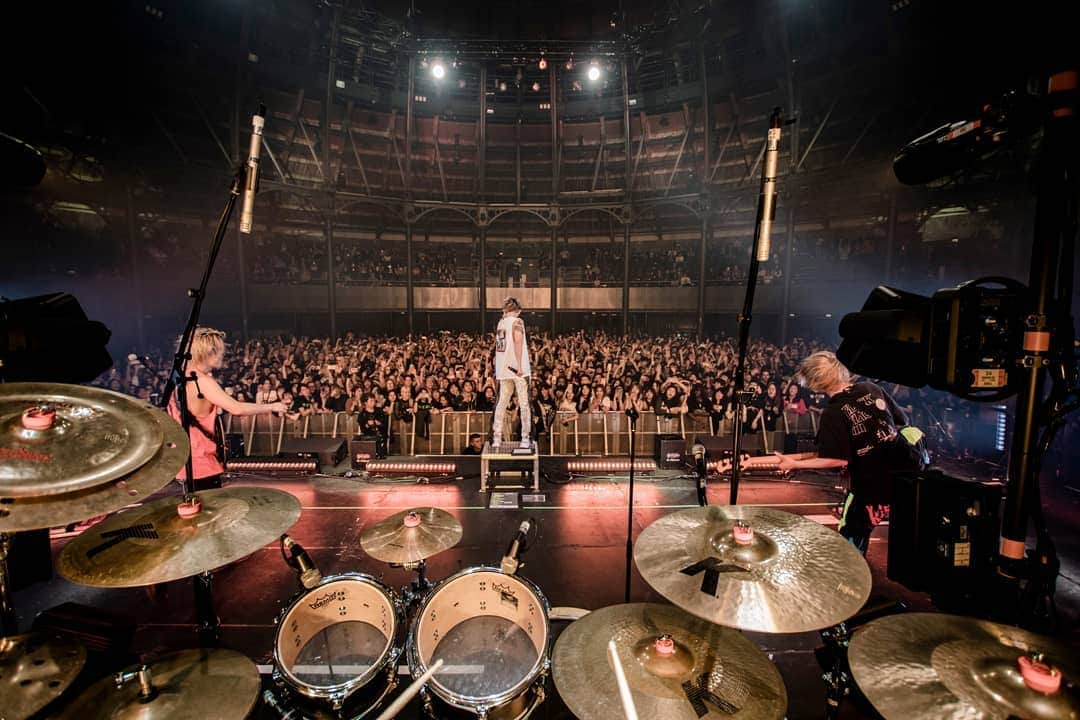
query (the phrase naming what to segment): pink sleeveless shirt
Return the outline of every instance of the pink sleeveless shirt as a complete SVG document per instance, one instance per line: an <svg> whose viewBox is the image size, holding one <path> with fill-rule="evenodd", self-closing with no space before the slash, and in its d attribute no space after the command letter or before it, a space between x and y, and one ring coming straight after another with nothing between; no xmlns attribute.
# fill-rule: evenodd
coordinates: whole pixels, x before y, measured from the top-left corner
<svg viewBox="0 0 1080 720"><path fill-rule="evenodd" d="M218 475L224 472L224 467L219 456L219 449L213 438L215 437L215 425L219 407L212 405L209 413L203 417L194 419L207 433L195 427L189 429L193 472L195 480ZM174 394L170 399L168 406L169 413L176 421L180 423L180 414ZM176 480L185 480L187 476L186 465L176 476Z"/></svg>

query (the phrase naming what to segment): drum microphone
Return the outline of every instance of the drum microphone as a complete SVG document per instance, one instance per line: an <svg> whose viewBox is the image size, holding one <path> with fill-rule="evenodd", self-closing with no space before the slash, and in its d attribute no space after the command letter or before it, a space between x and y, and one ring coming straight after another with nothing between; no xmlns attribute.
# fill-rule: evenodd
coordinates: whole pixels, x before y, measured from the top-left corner
<svg viewBox="0 0 1080 720"><path fill-rule="evenodd" d="M761 190L758 206L758 224L757 253L756 258L758 262L766 262L770 259L771 249L771 232L776 210L778 160L780 139L783 122L779 108L775 108L770 119L770 127L768 131Z"/></svg>
<svg viewBox="0 0 1080 720"><path fill-rule="evenodd" d="M296 572L302 586L306 589L313 589L322 579L321 573L311 558L303 547L287 534L283 534L281 538L282 552L288 551L290 555L286 556L286 561Z"/></svg>
<svg viewBox="0 0 1080 720"><path fill-rule="evenodd" d="M240 233L250 234L253 226L253 212L255 196L258 187L259 167L263 130L265 122L266 109L265 105L260 104L259 109L252 119L252 132L249 149L249 155L246 165L240 221Z"/></svg>
<svg viewBox="0 0 1080 720"><path fill-rule="evenodd" d="M707 450L703 444L699 443L695 443L692 447L692 452L694 459L696 472L698 477L697 494L698 503L701 508L707 506L706 480L707 472L707 465L706 460L707 454Z"/></svg>
<svg viewBox="0 0 1080 720"><path fill-rule="evenodd" d="M510 575L515 574L521 565L520 556L525 551L528 532L530 531L532 524L532 520L526 519L520 525L518 530L507 549L506 553L502 559L500 567L503 573Z"/></svg>

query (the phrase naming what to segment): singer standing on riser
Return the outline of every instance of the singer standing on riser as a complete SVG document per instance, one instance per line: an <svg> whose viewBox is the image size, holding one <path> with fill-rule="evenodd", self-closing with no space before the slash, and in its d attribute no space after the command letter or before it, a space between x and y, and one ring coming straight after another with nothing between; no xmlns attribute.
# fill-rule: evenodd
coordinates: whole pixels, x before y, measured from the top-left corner
<svg viewBox="0 0 1080 720"><path fill-rule="evenodd" d="M521 424L521 448L531 448L531 412L528 390L531 373L531 366L524 324L520 318L521 306L515 298L507 298L503 304L503 316L498 325L496 332L495 361L495 372L499 387L499 398L494 412L493 431L493 447L501 446L506 411L511 398L516 390Z"/></svg>

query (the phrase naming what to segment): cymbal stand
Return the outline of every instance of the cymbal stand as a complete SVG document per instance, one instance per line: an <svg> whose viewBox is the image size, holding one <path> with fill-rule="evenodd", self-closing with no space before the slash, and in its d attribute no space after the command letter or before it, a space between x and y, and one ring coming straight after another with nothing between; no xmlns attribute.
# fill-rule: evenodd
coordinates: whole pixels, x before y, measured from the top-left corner
<svg viewBox="0 0 1080 720"><path fill-rule="evenodd" d="M417 562L401 563L391 563L390 567L416 572L417 576L412 579L409 584L403 587L402 592L403 602L407 608L411 608L423 598L433 586L426 576L426 560L422 559Z"/></svg>
<svg viewBox="0 0 1080 720"><path fill-rule="evenodd" d="M635 475L636 425L639 415L637 408L632 405L625 411L628 418L630 430L629 441L629 481L627 519L626 553L625 566L625 602L630 603L631 586L632 548Z"/></svg>
<svg viewBox="0 0 1080 720"><path fill-rule="evenodd" d="M837 719L841 702L850 695L855 686L848 660L848 650L851 637L856 628L875 619L905 611L907 606L901 601L894 601L866 609L846 621L820 631L820 635L824 644L815 649L815 656L823 671L822 677L826 685L826 708L825 717L829 720Z"/></svg>
<svg viewBox="0 0 1080 720"><path fill-rule="evenodd" d="M14 536L7 533L0 533L0 636L12 636L18 633L18 623L12 600L13 588L8 563L8 557Z"/></svg>

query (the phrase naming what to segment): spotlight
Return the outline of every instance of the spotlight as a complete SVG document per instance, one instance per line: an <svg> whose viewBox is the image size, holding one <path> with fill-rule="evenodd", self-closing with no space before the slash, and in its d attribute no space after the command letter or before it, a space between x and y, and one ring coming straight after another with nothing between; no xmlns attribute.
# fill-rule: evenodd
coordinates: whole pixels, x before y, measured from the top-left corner
<svg viewBox="0 0 1080 720"><path fill-rule="evenodd" d="M565 70L569 71L573 70L574 64L573 58L572 56L567 59L565 66Z"/></svg>
<svg viewBox="0 0 1080 720"><path fill-rule="evenodd" d="M437 61L432 65L432 72L433 76L437 79L441 79L445 77L446 71L444 66L441 62Z"/></svg>
<svg viewBox="0 0 1080 720"><path fill-rule="evenodd" d="M544 56L541 56L538 62L538 68L542 71L547 69L547 62Z"/></svg>
<svg viewBox="0 0 1080 720"><path fill-rule="evenodd" d="M535 92L539 92L541 88L541 86L539 82L538 81L534 81L532 85L532 90Z"/></svg>
<svg viewBox="0 0 1080 720"><path fill-rule="evenodd" d="M598 80L600 76L600 68L594 61L590 66L587 72L587 76L589 80L594 82Z"/></svg>
<svg viewBox="0 0 1080 720"><path fill-rule="evenodd" d="M506 92L507 90L507 84L505 81L501 81L498 86L501 93L502 92Z"/></svg>
<svg viewBox="0 0 1080 720"><path fill-rule="evenodd" d="M459 89L465 89L466 87L466 81L463 79L459 79L458 84Z"/></svg>

